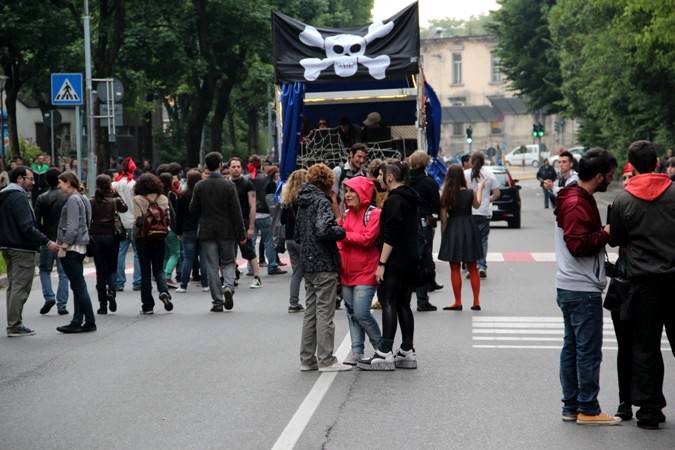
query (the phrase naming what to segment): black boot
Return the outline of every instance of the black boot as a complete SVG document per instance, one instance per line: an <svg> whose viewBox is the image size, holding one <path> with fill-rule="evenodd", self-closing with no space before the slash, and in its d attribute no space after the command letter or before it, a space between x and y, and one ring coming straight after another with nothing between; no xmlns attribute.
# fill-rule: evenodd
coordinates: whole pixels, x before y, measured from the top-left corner
<svg viewBox="0 0 675 450"><path fill-rule="evenodd" d="M107 300L101 300L103 301L99 301L100 306L98 310L97 309L97 314L103 315L107 314L108 311L107 306Z"/></svg>
<svg viewBox="0 0 675 450"><path fill-rule="evenodd" d="M108 298L107 296L108 303L108 307L111 313L112 312L116 312L117 308L116 299L116 294L115 289L110 288L108 292Z"/></svg>
<svg viewBox="0 0 675 450"><path fill-rule="evenodd" d="M624 421L628 421L632 419L633 415L632 408L630 403L623 402L619 404L616 414L614 415L618 417L619 417Z"/></svg>

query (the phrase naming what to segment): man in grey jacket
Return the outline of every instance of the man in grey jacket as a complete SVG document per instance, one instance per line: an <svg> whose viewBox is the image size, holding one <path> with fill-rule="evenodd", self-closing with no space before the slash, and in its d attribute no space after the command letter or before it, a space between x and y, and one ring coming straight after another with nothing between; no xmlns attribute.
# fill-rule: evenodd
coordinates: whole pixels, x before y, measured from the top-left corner
<svg viewBox="0 0 675 450"><path fill-rule="evenodd" d="M24 325L22 321L23 306L29 297L35 272L35 256L39 249L40 245L46 245L49 251L56 252L58 248L57 244L49 239L38 230L34 214L29 202L28 195L34 184L34 176L32 171L26 167L20 166L13 169L9 175L10 184L0 192L0 248L7 265L8 282L7 293L7 336L12 337L18 337L34 335L34 331Z"/></svg>
<svg viewBox="0 0 675 450"><path fill-rule="evenodd" d="M201 253L205 258L212 301L212 312L223 312L223 307L230 311L233 307L233 299L235 275L235 243L245 244L246 240L243 218L236 188L232 182L224 178L220 171L222 164L222 155L217 152L211 152L205 156L205 163L210 173L208 177L196 184L189 210L198 220L199 224L198 233ZM224 280L224 288L220 281L220 270L221 266Z"/></svg>

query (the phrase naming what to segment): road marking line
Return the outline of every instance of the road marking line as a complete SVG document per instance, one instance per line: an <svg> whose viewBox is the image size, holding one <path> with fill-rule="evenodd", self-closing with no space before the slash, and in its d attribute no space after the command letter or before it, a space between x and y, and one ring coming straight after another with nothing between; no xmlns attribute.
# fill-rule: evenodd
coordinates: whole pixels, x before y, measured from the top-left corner
<svg viewBox="0 0 675 450"><path fill-rule="evenodd" d="M475 334L522 334L545 335L563 335L565 330L549 330L527 329L528 330L520 329L474 329L471 331ZM608 331L604 331L602 335L610 336L614 336L615 333L610 330Z"/></svg>
<svg viewBox="0 0 675 450"><path fill-rule="evenodd" d="M496 316L485 316L483 317L473 317L472 320L474 322L550 322L563 323L563 317L548 317L544 316L540 317L528 316L506 316L502 317Z"/></svg>
<svg viewBox="0 0 675 450"><path fill-rule="evenodd" d="M550 322L540 323L528 322L530 323L522 322L502 322L498 323L492 322L477 322L472 324L474 328L546 328L564 329L564 323L556 323ZM613 325L610 323L604 323L603 325L604 329L609 329L613 330Z"/></svg>
<svg viewBox="0 0 675 450"><path fill-rule="evenodd" d="M504 257L502 253L494 253L488 252L486 259L487 262L504 262Z"/></svg>
<svg viewBox="0 0 675 450"><path fill-rule="evenodd" d="M491 336L473 336L471 340L478 341L543 341L558 342L562 344L563 340L562 337L519 337ZM608 338L603 338L603 342L609 342L616 343L616 338L610 337ZM669 344L667 338L662 338L662 344Z"/></svg>
<svg viewBox="0 0 675 450"><path fill-rule="evenodd" d="M560 346L534 345L480 345L476 344L471 346L474 348L491 349L547 349L560 350ZM618 350L618 347L607 347L603 346L601 350ZM670 352L672 348L663 346L661 350L666 352Z"/></svg>
<svg viewBox="0 0 675 450"><path fill-rule="evenodd" d="M532 255L533 259L537 262L556 262L556 258L555 253L551 252L533 252Z"/></svg>
<svg viewBox="0 0 675 450"><path fill-rule="evenodd" d="M319 405L330 388L338 373L339 372L328 372L321 373L310 391L300 405L282 432L273 446L271 450L293 449L298 441ZM351 345L351 341L347 333L335 355L340 362L346 357Z"/></svg>

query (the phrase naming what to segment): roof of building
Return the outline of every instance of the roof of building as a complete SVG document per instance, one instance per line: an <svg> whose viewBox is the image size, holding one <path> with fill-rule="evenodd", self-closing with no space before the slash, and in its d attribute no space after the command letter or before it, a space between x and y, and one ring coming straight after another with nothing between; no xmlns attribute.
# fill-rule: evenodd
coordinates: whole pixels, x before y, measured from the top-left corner
<svg viewBox="0 0 675 450"><path fill-rule="evenodd" d="M496 120L500 120L503 115L519 115L529 113L529 109L524 101L518 97L487 97L493 105L465 106L456 106L444 107L442 111L443 123L472 123L491 122Z"/></svg>

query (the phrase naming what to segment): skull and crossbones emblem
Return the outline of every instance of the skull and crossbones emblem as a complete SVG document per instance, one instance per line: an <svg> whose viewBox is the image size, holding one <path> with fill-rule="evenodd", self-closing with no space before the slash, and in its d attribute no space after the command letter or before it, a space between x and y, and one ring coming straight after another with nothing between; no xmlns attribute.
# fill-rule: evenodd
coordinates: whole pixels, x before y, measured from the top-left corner
<svg viewBox="0 0 675 450"><path fill-rule="evenodd" d="M390 57L386 55L382 55L372 58L365 55L367 45L373 41L389 34L394 27L394 21L386 23L377 22L370 25L366 36L347 34L340 34L324 38L316 28L306 25L304 30L300 33L299 38L302 43L309 46L324 49L327 58L306 58L299 61L305 70L304 75L308 81L314 81L320 76L322 71L333 65L336 75L343 77L350 77L357 73L359 63L367 68L373 78L380 80L385 78L386 71L391 62Z"/></svg>

